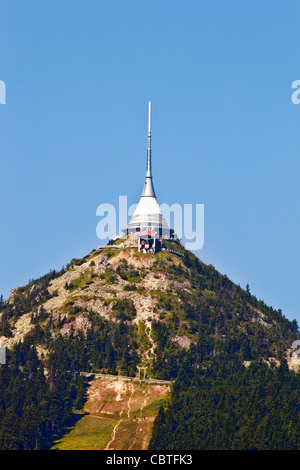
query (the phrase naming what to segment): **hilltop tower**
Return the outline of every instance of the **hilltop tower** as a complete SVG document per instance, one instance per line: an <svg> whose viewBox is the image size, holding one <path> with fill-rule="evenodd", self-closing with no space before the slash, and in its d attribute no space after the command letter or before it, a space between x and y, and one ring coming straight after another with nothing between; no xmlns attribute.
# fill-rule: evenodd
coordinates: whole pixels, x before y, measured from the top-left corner
<svg viewBox="0 0 300 470"><path fill-rule="evenodd" d="M126 232L127 234L134 233L139 234L142 236L150 237L155 235L155 239L170 238L174 238L174 230L170 228L164 217L157 201L153 185L151 153L151 102L149 102L148 121L148 138L147 159L147 163L145 181L142 195L138 204L127 227Z"/></svg>

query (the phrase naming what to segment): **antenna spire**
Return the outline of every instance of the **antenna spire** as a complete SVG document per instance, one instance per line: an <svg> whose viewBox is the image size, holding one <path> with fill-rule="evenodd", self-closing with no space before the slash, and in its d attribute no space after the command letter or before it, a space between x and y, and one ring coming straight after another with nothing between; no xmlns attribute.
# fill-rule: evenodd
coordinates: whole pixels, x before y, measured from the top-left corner
<svg viewBox="0 0 300 470"><path fill-rule="evenodd" d="M149 101L148 116L148 138L147 159L147 166L145 184L142 196L146 196L155 197L155 194L152 181L152 177L151 158L151 101Z"/></svg>
<svg viewBox="0 0 300 470"><path fill-rule="evenodd" d="M151 170L151 101L149 101L148 120L148 143L147 162L147 170L146 177L152 177Z"/></svg>

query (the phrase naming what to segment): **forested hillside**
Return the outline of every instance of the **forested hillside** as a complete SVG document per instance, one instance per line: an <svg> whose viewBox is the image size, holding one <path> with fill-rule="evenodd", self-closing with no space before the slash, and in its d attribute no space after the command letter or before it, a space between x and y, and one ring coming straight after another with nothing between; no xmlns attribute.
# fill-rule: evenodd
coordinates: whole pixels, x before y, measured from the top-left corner
<svg viewBox="0 0 300 470"><path fill-rule="evenodd" d="M194 368L192 357L189 364L186 360L173 387L170 405L165 409L161 408L155 423L149 449L154 450L194 449L211 450L300 450L300 424L299 397L300 376L289 369L284 359L280 366L268 365L262 361L253 361L247 368L238 360L214 360L209 368Z"/></svg>
<svg viewBox="0 0 300 470"><path fill-rule="evenodd" d="M49 375L45 376L44 366L39 360L35 349L28 340L14 347L13 351L8 353L7 364L0 366L0 450L20 450L47 449L63 430L65 426L71 423L74 417L72 411L82 408L85 398L86 384L81 376L67 372L61 372L58 368L54 368L51 359L48 363L50 371Z"/></svg>
<svg viewBox="0 0 300 470"><path fill-rule="evenodd" d="M178 243L165 242L164 250L155 255L138 253L135 248L108 248L94 250L82 259L74 259L58 272L54 271L13 291L9 299L0 303L0 338L5 340L8 350L7 365L0 366L1 394L0 408L1 448L45 448L73 416L71 411L83 405L85 386L78 373L84 371L136 376L137 366L146 365L149 377L175 381L170 408L162 410L157 420L151 444L152 448L213 448L241 448L256 446L259 440L261 446L277 446L281 438L274 436L261 437L267 424L274 430L275 425L287 433L287 439L282 445L296 447L298 443L296 436L298 413L292 413L292 403L299 408L298 393L298 375L278 367L279 361L290 360L292 342L299 337L297 324L286 319L280 310L275 310L251 294L249 287L243 288L235 284L213 267L204 263ZM9 425L18 414L24 424L18 429ZM284 404L288 398L291 404L283 406L276 421L279 399ZM255 429L257 438L250 438ZM189 439L187 429L193 430Z"/></svg>

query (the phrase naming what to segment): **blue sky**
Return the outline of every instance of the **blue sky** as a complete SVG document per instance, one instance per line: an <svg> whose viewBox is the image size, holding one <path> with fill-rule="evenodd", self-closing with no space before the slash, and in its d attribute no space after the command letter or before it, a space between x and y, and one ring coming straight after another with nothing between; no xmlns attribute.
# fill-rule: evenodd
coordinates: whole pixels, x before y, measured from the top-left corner
<svg viewBox="0 0 300 470"><path fill-rule="evenodd" d="M148 100L152 101L152 147L154 183L159 203L205 204L205 245L196 255L243 287L249 282L251 292L276 309L280 308L287 318L300 320L299 300L300 178L299 145L300 107L291 103L292 82L300 78L299 59L299 2L278 0L176 1L98 0L76 1L5 0L1 5L0 30L0 79L6 83L6 105L0 105L1 211L0 249L0 291L6 299L10 290L84 255L101 244L96 235L96 208L103 203L118 204L118 195L127 195L129 204L137 203L142 191L146 161Z"/></svg>

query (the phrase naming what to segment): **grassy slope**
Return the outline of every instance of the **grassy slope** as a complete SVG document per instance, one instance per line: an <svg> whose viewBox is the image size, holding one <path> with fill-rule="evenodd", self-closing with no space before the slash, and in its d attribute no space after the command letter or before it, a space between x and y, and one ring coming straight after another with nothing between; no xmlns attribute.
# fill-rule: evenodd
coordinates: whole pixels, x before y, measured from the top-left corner
<svg viewBox="0 0 300 470"><path fill-rule="evenodd" d="M77 423L74 428L52 447L53 450L103 450L110 438L113 429L117 421L105 421L89 415L84 415Z"/></svg>
<svg viewBox="0 0 300 470"><path fill-rule="evenodd" d="M106 449L113 450L146 450L150 439L153 423L160 405L167 398L168 387L166 386L127 382L120 380L103 379L95 380L91 383L87 402L83 410L83 415L73 428L52 447L53 450L102 450Z"/></svg>

